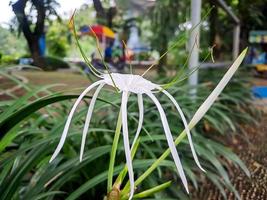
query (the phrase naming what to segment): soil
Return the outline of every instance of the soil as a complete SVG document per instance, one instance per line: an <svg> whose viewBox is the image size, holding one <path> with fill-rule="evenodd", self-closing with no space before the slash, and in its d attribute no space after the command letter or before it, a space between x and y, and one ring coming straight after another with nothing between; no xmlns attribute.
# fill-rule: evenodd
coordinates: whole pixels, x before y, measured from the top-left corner
<svg viewBox="0 0 267 200"><path fill-rule="evenodd" d="M30 83L30 86L38 86L40 87L50 85L55 85L50 89L53 91L60 91L69 90L76 89L70 92L75 93L75 92L79 93L84 88L88 86L90 82L87 78L77 73L68 72L62 71L51 72L37 71L33 71L27 70L29 71L13 71L10 75L16 78L24 83ZM17 85L14 81L11 80L6 77L0 75L0 101L8 100L13 99L14 96L22 96L28 92L21 85Z"/></svg>
<svg viewBox="0 0 267 200"><path fill-rule="evenodd" d="M246 176L244 172L240 169L230 165L229 171L230 179L232 183L236 188L239 193L242 200L267 200L267 134L267 114L265 113L262 118L260 124L257 126L252 126L244 125L244 133L240 133L229 141L224 140L224 144L232 148L233 151L238 155L248 168L251 174L250 178ZM210 182L206 180L200 189L193 195L195 200L223 200L224 198L218 189ZM236 199L234 193L229 191L230 190L225 189L227 200L232 200ZM245 132L246 136L243 136Z"/></svg>

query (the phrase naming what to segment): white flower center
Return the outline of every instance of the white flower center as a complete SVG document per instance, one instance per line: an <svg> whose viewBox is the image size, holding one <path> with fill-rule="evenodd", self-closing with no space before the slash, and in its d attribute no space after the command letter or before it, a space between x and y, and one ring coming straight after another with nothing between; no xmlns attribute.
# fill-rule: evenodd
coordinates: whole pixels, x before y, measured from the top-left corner
<svg viewBox="0 0 267 200"><path fill-rule="evenodd" d="M116 85L120 91L125 91L134 93L138 94L142 94L148 92L150 92L158 87L158 85L153 83L152 82L145 79L142 76L130 74L110 73L112 74L107 74L104 75L104 79L105 83L109 85L114 87L113 79ZM112 76L112 79L111 78L110 75Z"/></svg>

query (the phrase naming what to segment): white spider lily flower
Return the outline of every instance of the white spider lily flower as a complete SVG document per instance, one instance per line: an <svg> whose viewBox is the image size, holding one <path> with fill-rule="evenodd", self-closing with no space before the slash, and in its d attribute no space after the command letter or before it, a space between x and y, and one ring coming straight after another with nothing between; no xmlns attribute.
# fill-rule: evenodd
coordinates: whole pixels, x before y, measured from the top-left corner
<svg viewBox="0 0 267 200"><path fill-rule="evenodd" d="M102 79L92 84L83 91L74 104L70 112L68 117L59 143L49 162L52 162L59 153L63 146L66 139L72 118L76 109L84 96L94 88L97 87L97 88L91 100L88 110L83 131L80 154L80 161L82 161L86 138L89 127L92 114L97 97L104 85L108 85L113 87L122 94L121 105L121 117L123 140L127 167L130 185L129 199L133 199L134 189L134 175L131 156L131 151L141 131L144 116L143 99L144 94L148 96L154 103L158 109L168 145L178 172L181 178L183 184L187 192L189 193L188 184L170 129L165 113L159 101L153 93L159 91L166 95L174 105L180 115L185 128L185 133L188 138L193 157L198 167L203 171L205 171L201 166L194 148L192 138L189 130L194 127L201 119L229 81L241 63L246 53L247 49L242 52L230 68L211 94L199 108L188 125L187 121L179 105L173 96L165 90L159 85L147 80L143 78L143 75L151 69L154 65L152 65L144 72L142 76L130 74L110 73L108 67L105 65L108 74L103 74L94 67L89 61L81 47L78 40L74 23L74 13L70 21L70 26L72 27L77 44L83 57L94 75ZM136 94L138 98L139 118L138 126L132 145L130 145L129 139L127 115L127 106L128 98L131 93ZM96 36L95 36L98 48L99 50L99 44ZM162 58L169 50L160 57Z"/></svg>
<svg viewBox="0 0 267 200"><path fill-rule="evenodd" d="M177 110L180 115L186 131L188 138L190 147L195 161L198 166L201 170L205 171L201 166L197 157L193 144L188 124L183 113L181 108L172 95L165 90L159 85L153 83L145 79L141 76L137 75L129 74L112 73L102 75L102 79L94 83L84 90L77 100L71 110L66 123L59 143L55 151L50 160L50 162L58 155L64 144L69 128L72 118L76 109L78 105L86 94L91 90L96 87L97 88L92 98L87 114L83 131L82 138L80 156L80 161L82 161L86 138L94 106L98 95L100 91L105 84L107 85L114 86L113 81L115 82L116 86L122 94L121 106L122 118L122 128L123 140L127 165L130 184L130 200L134 193L134 176L132 164L131 153L131 149L136 141L140 133L142 127L143 121L144 110L143 105L143 94L147 95L155 104L159 112L166 138L178 172L181 178L183 185L188 193L188 185L184 171L173 139L165 113L160 103L156 97L153 93L157 91L162 91L171 101L175 106ZM128 98L131 93L137 94L138 99L139 115L139 119L138 126L132 145L130 145L129 138L127 119L127 104Z"/></svg>
<svg viewBox="0 0 267 200"><path fill-rule="evenodd" d="M59 143L55 151L50 160L50 162L58 155L64 144L73 115L78 105L86 94L95 87L97 88L91 100L88 110L83 131L80 155L80 162L82 159L86 138L93 110L98 94L104 85L109 85L115 87L122 93L121 108L123 141L130 185L130 190L129 199L132 199L134 192L134 175L131 156L131 150L139 135L142 127L144 114L143 101L143 94L147 95L154 103L158 109L168 145L178 172L181 178L183 184L187 192L189 193L188 184L175 144L169 126L165 113L159 101L153 93L159 91L166 95L175 106L181 118L185 128L185 132L188 138L193 157L198 167L203 171L205 171L201 166L194 148L190 132L190 129L195 126L204 115L229 81L241 63L248 49L245 49L240 55L227 72L214 90L197 111L188 125L187 121L179 105L172 95L165 90L160 86L149 81L138 75L114 73L108 74L104 74L100 76L102 80L100 80L92 84L82 92L74 104L70 112L68 117ZM129 139L127 115L127 106L128 98L131 93L136 94L138 98L139 118L138 126L132 145L130 145Z"/></svg>

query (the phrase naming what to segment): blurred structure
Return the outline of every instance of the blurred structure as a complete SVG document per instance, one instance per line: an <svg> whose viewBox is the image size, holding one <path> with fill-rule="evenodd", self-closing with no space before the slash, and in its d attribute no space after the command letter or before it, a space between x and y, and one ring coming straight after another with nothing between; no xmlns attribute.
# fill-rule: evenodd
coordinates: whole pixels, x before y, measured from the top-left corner
<svg viewBox="0 0 267 200"><path fill-rule="evenodd" d="M139 31L137 26L136 23L136 18L143 15L148 12L150 8L152 8L155 4L155 0L151 0L137 1L131 0L127 1L117 0L117 4L122 10L126 10L124 17L124 20L127 21L127 25L129 28L129 37L127 43L127 50L128 48L127 56L127 60L133 59L135 61L131 64L137 64L142 66L141 61L139 58L141 53L150 51L151 49L149 45L143 43L140 39ZM149 61L146 65L151 63Z"/></svg>
<svg viewBox="0 0 267 200"><path fill-rule="evenodd" d="M199 66L199 45L200 31L199 27L201 20L201 0L191 0L191 24L193 29L190 34L189 43L189 47L190 51L192 50L191 56L189 58L189 69L193 70L195 68ZM235 24L233 34L233 44L232 57L234 61L238 56L239 52L240 36L240 21L237 16L233 13L232 9L223 1L225 0L216 0L217 4L227 13L231 20L233 20L234 24ZM198 75L196 70L189 78L189 84L192 86L196 86L198 83ZM196 94L196 90L194 89L193 88L191 92L193 96L194 95ZM222 63L222 66L225 66L225 63Z"/></svg>
<svg viewBox="0 0 267 200"><path fill-rule="evenodd" d="M250 47L248 56L246 61L247 61L248 64L251 64L256 67L255 68L257 75L264 77L267 77L267 31L250 31L249 36Z"/></svg>

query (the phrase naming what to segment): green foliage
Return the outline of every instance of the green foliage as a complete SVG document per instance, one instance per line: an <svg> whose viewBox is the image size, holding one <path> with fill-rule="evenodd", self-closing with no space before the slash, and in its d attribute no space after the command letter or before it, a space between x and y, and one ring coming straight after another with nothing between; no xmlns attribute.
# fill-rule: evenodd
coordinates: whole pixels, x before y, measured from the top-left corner
<svg viewBox="0 0 267 200"><path fill-rule="evenodd" d="M77 32L81 26L88 25L92 25L96 23L96 20L94 16L94 12L95 12L93 7L89 5L83 5L81 8L76 11L75 20L75 25L77 28ZM94 52L95 48L95 42L93 37L89 36L84 36L79 38L82 47L85 53L86 51L87 53L87 57L91 57L89 56ZM70 37L70 46L68 49L67 55L70 57L81 57L80 53L81 52L77 51L77 46L74 38L70 30L69 29Z"/></svg>
<svg viewBox="0 0 267 200"><path fill-rule="evenodd" d="M64 57L80 57L80 53L77 51L76 44L73 37L72 33L68 26L70 18L65 20L57 21L51 21L47 29L46 37L48 53L50 56L63 58ZM77 27L77 31L82 25L90 25L95 24L94 11L92 6L84 4L81 8L76 11L75 23ZM93 53L95 46L94 48L95 43L93 38L89 36L85 36L80 38L84 51L88 53L88 57Z"/></svg>
<svg viewBox="0 0 267 200"><path fill-rule="evenodd" d="M46 65L44 68L44 70L52 70L63 69L70 68L69 64L61 59L62 58L52 57L46 56L48 57L44 57Z"/></svg>
<svg viewBox="0 0 267 200"><path fill-rule="evenodd" d="M10 55L1 55L0 58L0 64L17 64L18 63L18 59L14 56Z"/></svg>
<svg viewBox="0 0 267 200"><path fill-rule="evenodd" d="M46 35L47 46L48 50L48 54L52 56L55 56L63 58L64 57L67 55L67 51L69 47L68 38L69 38L71 33L70 32L66 23L60 23L56 21L54 21L49 27L48 31Z"/></svg>
<svg viewBox="0 0 267 200"><path fill-rule="evenodd" d="M0 52L2 55L2 59L4 59L11 60L7 57L12 56L14 60L16 58L17 58L21 55L25 54L27 50L26 45L27 45L25 40L23 38L19 37L14 33L7 29L0 26ZM6 59L5 57L6 55Z"/></svg>
<svg viewBox="0 0 267 200"><path fill-rule="evenodd" d="M239 1L241 0L238 0L230 2L230 4L238 14L242 22L242 25L245 30L259 30L266 29L267 21L266 23L267 18L265 14L267 8L267 4L266 1L258 0L247 0Z"/></svg>
<svg viewBox="0 0 267 200"><path fill-rule="evenodd" d="M29 91L26 95L13 100L0 102L0 126L1 132L0 153L0 199L6 200L11 199L100 199L106 194L106 183L108 176L108 163L115 127L115 123L118 117L120 101L120 95L107 90L103 91L97 102L92 120L86 145L86 149L83 162L79 163L78 159L82 130L87 110L87 106L90 96L88 96L74 116L67 140L61 153L57 159L49 164L48 162L60 137L69 111L73 103L71 99L78 97L74 95L68 95L64 93L55 93L48 91L51 86L41 88L20 84ZM237 123L248 122L252 120L250 98L244 100L243 96L249 94L248 89L243 77L239 78L235 78L227 89L207 114L202 122L194 131L194 143L202 164L208 172L206 176L220 188L227 187L234 191L228 176L225 159L240 167L247 173L247 169L237 156L224 146L215 141L212 137L205 134L208 130L213 135L217 133L230 134L229 130L238 128ZM145 118L141 139L134 160L134 168L137 176L151 165L159 155L168 148L162 129L158 114L155 107L149 99L144 98ZM170 184L166 181L172 180L172 186L154 195L158 199L166 199L171 198L186 199L177 175L173 172L175 168L172 161L166 160L138 187L136 195L143 198L145 194L150 195L152 190L159 190ZM175 96L189 119L209 93L211 88L204 84L199 86L199 94L195 101L190 100L187 93L189 89L186 85L170 88L170 92ZM194 187L197 188L200 180L199 171L192 159L187 140L183 140L178 147L186 173ZM182 130L183 126L178 115L172 108L172 104L163 96L158 95L160 102L164 105L171 129L174 135ZM129 127L132 137L137 125L136 117L138 116L136 98L132 95L129 100ZM114 175L118 174L124 167L125 159L122 141L119 139ZM207 123L213 128L209 130L204 129ZM209 81L213 75L209 76L205 76ZM159 188L149 189L160 184Z"/></svg>
<svg viewBox="0 0 267 200"><path fill-rule="evenodd" d="M175 35L179 30L179 20L181 23L182 14L183 10L184 2L178 1L170 1L158 0L160 1L156 1L156 3L155 7L152 12L151 22L151 29L153 30L152 45L160 54L161 55L165 52L167 51L169 42ZM160 60L159 65L161 70L159 71L163 71L162 66L166 64L167 62L167 57L164 57L164 58Z"/></svg>
<svg viewBox="0 0 267 200"><path fill-rule="evenodd" d="M175 34L179 29L178 25L184 18L182 15L182 9L185 3L184 2L170 1L164 1L158 0L160 1L156 1L156 5L152 13L152 28L154 35L153 41L152 43L159 51L164 42L168 41L173 38Z"/></svg>
<svg viewBox="0 0 267 200"><path fill-rule="evenodd" d="M84 4L77 10L76 11L75 22L77 27L80 27L84 25L91 25L96 23L95 12L93 5L90 5Z"/></svg>

